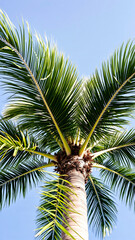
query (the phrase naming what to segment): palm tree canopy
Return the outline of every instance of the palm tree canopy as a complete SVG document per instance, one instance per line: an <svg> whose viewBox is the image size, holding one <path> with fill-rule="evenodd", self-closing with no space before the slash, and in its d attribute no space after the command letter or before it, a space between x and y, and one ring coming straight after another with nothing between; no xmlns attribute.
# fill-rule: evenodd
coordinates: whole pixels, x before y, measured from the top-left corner
<svg viewBox="0 0 135 240"><path fill-rule="evenodd" d="M90 224L95 232L103 237L108 230L110 232L116 220L116 215L117 211L114 200L112 196L112 190L116 191L120 198L131 206L135 203L135 172L133 168L135 164L135 134L134 130L125 130L125 126L129 123L129 118L134 113L135 105L135 46L134 42L129 42L116 51L107 63L103 63L100 73L96 70L94 75L90 76L87 80L79 79L78 74L76 69L69 60L65 58L63 54L59 54L56 47L52 47L48 41L45 42L38 34L34 40L28 24L26 31L24 23L17 30L11 22L6 14L1 11L0 16L0 74L2 78L1 83L8 95L8 102L0 121L0 154L1 158L0 167L0 208L16 200L18 193L25 195L27 189L39 183L45 176L45 167L58 167L58 155L62 152L63 156L69 156L76 153L80 158L85 159L86 155L90 155L91 168L96 169L100 169L100 179L94 175L89 174L86 186L88 214L88 219ZM61 239L61 230L69 234L63 226L63 213L68 214L64 206L69 203L65 198L68 191L62 178L59 177L53 180L48 180L43 187L41 203L38 214L37 221L39 228L37 236L47 239Z"/></svg>

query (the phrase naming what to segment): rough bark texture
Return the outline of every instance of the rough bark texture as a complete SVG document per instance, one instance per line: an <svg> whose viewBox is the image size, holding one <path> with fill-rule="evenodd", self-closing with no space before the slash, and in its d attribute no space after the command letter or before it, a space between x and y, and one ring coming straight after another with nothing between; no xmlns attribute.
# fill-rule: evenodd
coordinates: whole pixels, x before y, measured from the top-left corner
<svg viewBox="0 0 135 240"><path fill-rule="evenodd" d="M68 177L66 179L75 187L72 187L72 191L73 190L75 194L71 194L68 196L72 202L71 205L76 212L75 213L70 211L69 214L69 216L66 215L64 216L68 222L71 228L65 225L63 225L72 235L76 240L80 240L85 239L83 240L88 240L88 233L87 214L86 194L85 189L85 180L83 174L75 169L72 170L71 170L67 173ZM70 240L73 239L69 236L67 236L63 231L62 234L62 240ZM77 233L73 232L76 231Z"/></svg>
<svg viewBox="0 0 135 240"><path fill-rule="evenodd" d="M89 174L91 173L91 170L93 161L91 152L88 150L84 153L83 157L81 157L79 156L79 152L80 146L73 145L71 149L72 150L72 154L68 156L67 156L65 151L60 151L56 154L57 158L57 164L55 168L55 171L62 175L65 174L71 170L75 169L83 174L85 180L85 184L87 182Z"/></svg>

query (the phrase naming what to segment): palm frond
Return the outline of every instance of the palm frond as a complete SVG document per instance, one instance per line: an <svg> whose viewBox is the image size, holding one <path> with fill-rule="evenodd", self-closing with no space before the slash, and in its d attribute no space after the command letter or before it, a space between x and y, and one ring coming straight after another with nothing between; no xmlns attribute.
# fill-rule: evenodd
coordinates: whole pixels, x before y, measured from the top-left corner
<svg viewBox="0 0 135 240"><path fill-rule="evenodd" d="M102 183L99 179L92 176L90 176L86 185L87 200L88 214L88 219L90 227L92 228L96 235L103 237L105 237L105 235L110 233L116 221L116 215L117 211L114 200L113 201L112 193L103 182Z"/></svg>
<svg viewBox="0 0 135 240"><path fill-rule="evenodd" d="M71 209L70 201L71 203L71 201L68 196L70 193L74 194L73 190L72 190L64 184L68 182L60 177L54 180L50 180L46 182L43 188L41 195L41 203L39 207L38 208L37 223L38 227L36 237L39 237L39 239L53 240L54 239L61 240L61 233L62 231L66 233L71 239L75 239L66 229L64 226L65 225L70 227L64 216L69 214L69 211L74 211L74 209ZM68 184L70 184L69 181Z"/></svg>
<svg viewBox="0 0 135 240"><path fill-rule="evenodd" d="M41 152L37 144L37 143L33 137L34 136L29 136L28 132L26 131L23 132L10 121L5 121L2 119L1 118L0 125L0 158L1 162L0 167L1 169L6 167L8 166L9 167L14 165L14 167L18 165L21 162L25 161L30 158L33 153L33 155L37 154L53 160L55 160L56 157L45 152Z"/></svg>
<svg viewBox="0 0 135 240"><path fill-rule="evenodd" d="M0 19L0 73L4 79L3 84L5 88L6 92L8 92L10 96L10 103L5 112L5 116L9 118L17 117L24 129L30 128L41 136L42 132L42 138L46 135L50 137L54 142L56 138L61 140L68 154L70 151L69 147L65 139L69 134L74 135L76 127L75 120L76 102L79 92L79 84L77 80L77 74L73 65L66 60L64 60L64 55L58 55L56 48L51 48L48 42L46 45L39 36L34 43L28 26L27 34L25 33L24 26L17 30L9 20L8 17L1 12ZM26 35L28 35L28 40L26 40ZM51 147L51 145L47 147Z"/></svg>
<svg viewBox="0 0 135 240"><path fill-rule="evenodd" d="M33 148L33 146L35 150L37 144L33 138L28 136L27 132L25 132L25 136L21 134L21 131L15 125L12 121L4 121L2 118L0 121L0 160L1 158L0 168L4 168L8 166L9 167L15 165L13 166L17 166L20 162L27 161L30 157L30 153L25 151L19 151L18 147L23 148L24 145L28 147ZM18 153L17 151L18 149Z"/></svg>
<svg viewBox="0 0 135 240"><path fill-rule="evenodd" d="M134 164L135 166L135 131L134 129L130 129L132 130L122 132L122 133L118 131L118 133L116 130L116 132L113 136L101 139L95 148L92 149L98 151L94 153L92 153L94 159L98 162L97 157L100 156L105 156L104 159L105 159L111 156L113 160L121 165L126 166L131 168Z"/></svg>
<svg viewBox="0 0 135 240"><path fill-rule="evenodd" d="M46 163L42 161L35 158L33 161L27 161L26 163L22 163L17 167L8 168L0 170L0 208L1 208L6 205L10 205L13 202L15 202L18 195L23 195L23 197L25 197L27 190L35 186L42 180L45 175L44 176L44 172L41 171L43 167L44 168L52 166L52 164L44 164Z"/></svg>
<svg viewBox="0 0 135 240"><path fill-rule="evenodd" d="M108 162L107 160L105 164L104 162L104 166L100 165L99 164L99 168L101 168L101 176L107 184L111 186L111 189L113 189L119 197L122 200L131 207L133 206L135 210L135 170L134 172L131 168L123 167L116 163L110 159Z"/></svg>
<svg viewBox="0 0 135 240"><path fill-rule="evenodd" d="M119 127L127 123L126 117L129 117L132 111L134 111L135 101L135 45L132 43L128 42L124 48L123 44L119 51L116 51L108 62L103 64L102 69L100 75L97 70L93 76L84 84L83 88L83 92L78 103L80 107L80 116L81 116L78 120L82 135L86 137L86 141L85 142L80 150L80 155L87 146L91 138L100 139L100 137L107 136L110 132L110 134L115 132L116 127L120 128Z"/></svg>

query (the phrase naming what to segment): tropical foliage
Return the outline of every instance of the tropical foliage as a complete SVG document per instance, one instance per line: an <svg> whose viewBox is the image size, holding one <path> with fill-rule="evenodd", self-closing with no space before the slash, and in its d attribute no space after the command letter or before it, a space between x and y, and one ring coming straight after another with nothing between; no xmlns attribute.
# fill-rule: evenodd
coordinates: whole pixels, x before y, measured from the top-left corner
<svg viewBox="0 0 135 240"><path fill-rule="evenodd" d="M134 169L135 161L135 131L126 129L130 117L134 114L135 104L135 46L134 42L129 42L116 51L107 63L103 63L100 73L96 70L94 74L85 81L79 78L76 69L69 60L65 58L63 54L59 54L55 46L53 48L48 41L44 42L40 35L36 35L36 39L33 39L28 23L26 31L24 22L17 30L6 14L1 11L0 16L0 66L1 84L8 95L8 102L1 118L0 123L0 207L7 205L16 200L19 194L25 195L28 189L46 180L42 188L41 197L41 201L38 211L37 221L38 229L36 236L42 239L61 239L61 231L65 231L73 240L75 238L64 228L63 223L69 225L64 216L69 214L68 209L69 200L68 196L73 190L69 182L67 187L65 178L60 175L55 175L55 179L46 179L46 167L52 167L56 169L58 165L58 153L63 152L64 156L71 156L73 147L77 145L79 150L78 155L83 159L87 152L89 152L92 169L99 169L99 176L90 173L86 185L88 217L89 224L95 233L103 237L106 233L111 231L116 221L116 215L117 211L113 196L113 191L130 206L135 205L135 173Z"/></svg>

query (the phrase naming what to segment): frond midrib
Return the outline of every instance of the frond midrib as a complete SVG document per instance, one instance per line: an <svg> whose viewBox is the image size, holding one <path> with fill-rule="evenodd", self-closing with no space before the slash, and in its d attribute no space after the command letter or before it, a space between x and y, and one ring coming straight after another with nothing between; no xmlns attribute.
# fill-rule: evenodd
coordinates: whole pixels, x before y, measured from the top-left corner
<svg viewBox="0 0 135 240"><path fill-rule="evenodd" d="M43 94L39 85L37 81L31 71L29 67L24 59L18 50L14 47L8 42L4 39L1 37L0 36L0 40L4 43L10 48L14 51L21 60L23 63L25 67L29 73L33 81L36 86L39 93L43 101L45 106L46 106L48 112L51 117L54 124L56 128L63 143L65 150L68 156L69 155L71 154L71 150L67 142L58 125L48 105Z"/></svg>
<svg viewBox="0 0 135 240"><path fill-rule="evenodd" d="M94 183L90 175L89 178L90 180L94 190L97 197L97 198L100 208L103 219L104 223L104 225L106 225L105 218L104 217L102 205L97 191Z"/></svg>
<svg viewBox="0 0 135 240"><path fill-rule="evenodd" d="M43 168L50 167L54 166L54 163L50 163L43 165L29 171L19 175L11 179L10 179L7 181L1 184L0 183L0 187L1 187L7 184L8 183L13 181L17 179L22 177L31 173L39 170L39 171L43 169Z"/></svg>
<svg viewBox="0 0 135 240"><path fill-rule="evenodd" d="M94 125L91 130L86 139L84 143L80 149L79 154L81 156L85 150L92 135L95 129L103 115L106 111L113 100L119 92L126 84L135 74L134 72L130 77L125 80L113 95L109 100L108 102L100 114Z"/></svg>
<svg viewBox="0 0 135 240"><path fill-rule="evenodd" d="M100 151L96 153L92 153L92 158L94 159L99 156L105 153L114 151L115 150L120 149L125 147L134 146L135 146L135 142L132 143L126 144L125 144L118 146L110 148L103 150Z"/></svg>
<svg viewBox="0 0 135 240"><path fill-rule="evenodd" d="M135 183L131 181L131 180L119 173L114 170L111 169L103 165L95 163L94 164L93 162L92 167L103 169L111 172L123 178L134 185L135 187Z"/></svg>

